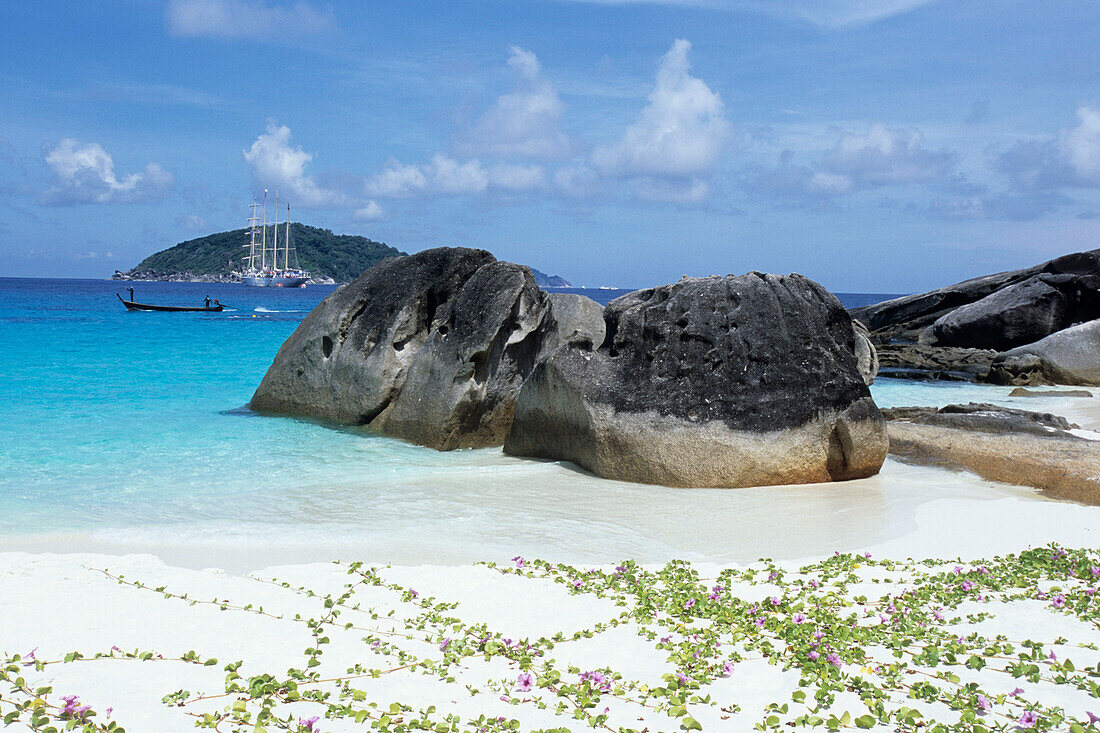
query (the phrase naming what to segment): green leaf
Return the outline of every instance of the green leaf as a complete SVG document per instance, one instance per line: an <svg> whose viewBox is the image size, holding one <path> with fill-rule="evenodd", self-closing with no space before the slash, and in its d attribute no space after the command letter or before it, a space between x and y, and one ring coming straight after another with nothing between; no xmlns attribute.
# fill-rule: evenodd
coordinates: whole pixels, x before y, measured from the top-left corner
<svg viewBox="0 0 1100 733"><path fill-rule="evenodd" d="M855 724L858 728L865 729L873 728L877 720L871 715L864 715L855 719Z"/></svg>
<svg viewBox="0 0 1100 733"><path fill-rule="evenodd" d="M700 723L695 719L689 716L683 718L681 722L682 727L686 730L697 730L701 731L702 727Z"/></svg>

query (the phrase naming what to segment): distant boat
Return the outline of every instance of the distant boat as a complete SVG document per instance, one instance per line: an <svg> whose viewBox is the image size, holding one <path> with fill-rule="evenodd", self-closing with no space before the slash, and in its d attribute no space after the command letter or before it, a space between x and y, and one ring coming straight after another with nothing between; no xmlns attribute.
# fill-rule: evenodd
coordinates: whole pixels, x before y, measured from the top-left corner
<svg viewBox="0 0 1100 733"><path fill-rule="evenodd" d="M223 310L224 306L216 301L216 304L211 306L174 306L139 303L132 300L128 301L124 299L117 292L116 295L126 308L130 311L155 311L178 312L219 312Z"/></svg>
<svg viewBox="0 0 1100 733"><path fill-rule="evenodd" d="M257 287L302 287L310 277L309 273L301 269L297 260L296 249L291 246L290 231L290 208L288 204L283 247L279 247L279 231L277 193L276 197L276 220L273 227L272 247L268 248L267 241L268 225L266 215L267 190L265 188L262 209L262 220L255 210L261 206L255 199L250 206L250 213L248 231L249 243L243 246L249 249L249 255L243 258L248 264L240 274L245 285ZM290 265L293 251L293 267Z"/></svg>

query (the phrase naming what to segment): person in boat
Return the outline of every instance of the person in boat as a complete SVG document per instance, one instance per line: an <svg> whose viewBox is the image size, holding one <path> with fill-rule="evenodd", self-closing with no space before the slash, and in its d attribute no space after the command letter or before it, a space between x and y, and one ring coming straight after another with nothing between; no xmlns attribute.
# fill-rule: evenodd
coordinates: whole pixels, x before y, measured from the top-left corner
<svg viewBox="0 0 1100 733"><path fill-rule="evenodd" d="M211 303L209 296L206 296L205 301L205 307L209 308L210 306L210 301Z"/></svg>
<svg viewBox="0 0 1100 733"><path fill-rule="evenodd" d="M129 290L130 300L132 302L134 302L134 289L131 285L128 289Z"/></svg>

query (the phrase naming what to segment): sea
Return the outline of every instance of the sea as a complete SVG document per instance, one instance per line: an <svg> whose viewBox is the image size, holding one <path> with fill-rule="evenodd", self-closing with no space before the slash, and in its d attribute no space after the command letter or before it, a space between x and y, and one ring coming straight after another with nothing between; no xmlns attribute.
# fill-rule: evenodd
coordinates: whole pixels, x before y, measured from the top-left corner
<svg viewBox="0 0 1100 733"><path fill-rule="evenodd" d="M828 544L895 535L912 524L913 507L938 495L995 495L1008 489L976 480L937 484L929 469L889 462L880 477L860 481L858 491L845 484L778 489L680 490L601 480L567 463L512 458L498 448L437 452L353 427L253 413L246 405L283 341L334 286L268 290L235 284L124 282L65 279L0 279L0 550L151 552L188 566L245 569L283 562L357 557L383 563L449 564L524 555L575 562L612 562L622 559L801 557ZM1004 396L1003 388L879 379L871 390L879 405L936 404ZM128 312L117 298L132 284L139 302L198 305L208 296L227 306L221 313ZM775 531L776 506L813 527L816 517L832 517L812 531ZM887 300L892 294L837 293L848 307ZM627 289L566 289L606 303Z"/></svg>

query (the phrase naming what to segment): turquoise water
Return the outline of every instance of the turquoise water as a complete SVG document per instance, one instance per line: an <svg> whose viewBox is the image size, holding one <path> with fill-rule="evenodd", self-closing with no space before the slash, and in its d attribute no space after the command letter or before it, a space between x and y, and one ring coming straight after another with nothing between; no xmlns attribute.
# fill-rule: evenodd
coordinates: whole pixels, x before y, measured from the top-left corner
<svg viewBox="0 0 1100 733"><path fill-rule="evenodd" d="M498 449L440 453L351 428L254 414L244 408L279 347L307 312L333 289L267 290L234 285L136 283L138 301L198 305L207 294L231 307L223 313L129 313L115 298L125 284L104 281L0 279L0 436L0 538L7 549L28 547L49 537L83 538L64 547L148 548L172 544L189 547L284 547L311 548L325 558L338 546L388 560L467 559L507 556L517 551L562 557L727 557L776 540L770 527L713 525L701 529L694 516L771 516L778 498L775 490L685 491L603 481L563 464L509 458ZM812 516L843 509L845 517L830 526L837 536L874 536L909 520L912 504L930 494L911 469L892 468L892 478L866 484L853 506L848 486L787 490L796 512ZM929 386L884 380L875 387L876 397L888 404L928 404ZM790 537L779 548L798 554L800 537ZM605 301L618 292L587 291Z"/></svg>

